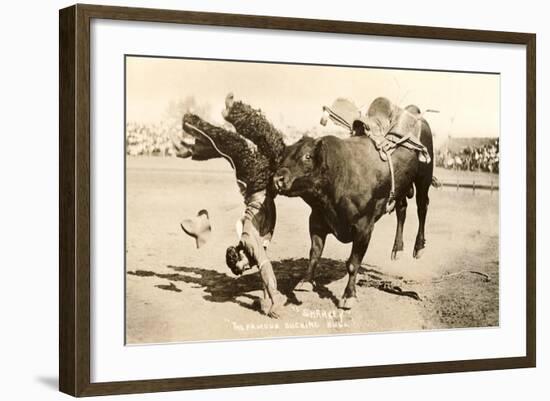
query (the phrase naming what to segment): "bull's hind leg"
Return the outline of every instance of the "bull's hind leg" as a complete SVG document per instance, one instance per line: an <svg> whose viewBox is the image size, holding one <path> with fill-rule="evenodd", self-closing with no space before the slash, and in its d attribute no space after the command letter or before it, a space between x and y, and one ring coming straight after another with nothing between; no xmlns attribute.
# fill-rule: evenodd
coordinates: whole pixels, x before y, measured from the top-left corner
<svg viewBox="0 0 550 401"><path fill-rule="evenodd" d="M302 291L312 291L314 286L315 271L323 251L328 231L325 224L323 222L322 218L314 213L310 215L309 227L311 240L311 247L309 257L309 264L306 273L295 288L295 290Z"/></svg>
<svg viewBox="0 0 550 401"><path fill-rule="evenodd" d="M373 224L369 224L362 229L358 229L353 242L352 251L350 257L347 262L348 280L343 296L338 303L338 307L344 309L351 309L357 301L356 288L356 276L369 244L373 228Z"/></svg>
<svg viewBox="0 0 550 401"><path fill-rule="evenodd" d="M407 201L406 197L402 197L404 198L398 200L395 208L397 220L397 224L395 238L391 256L391 260L396 260L400 258L401 253L404 249L403 238L403 229L406 217Z"/></svg>
<svg viewBox="0 0 550 401"><path fill-rule="evenodd" d="M417 212L419 223L413 254L413 257L417 259L421 257L426 246L425 231L425 224L429 201L428 193L432 179L432 174L426 174L426 175L419 177L415 183L417 192L416 196Z"/></svg>

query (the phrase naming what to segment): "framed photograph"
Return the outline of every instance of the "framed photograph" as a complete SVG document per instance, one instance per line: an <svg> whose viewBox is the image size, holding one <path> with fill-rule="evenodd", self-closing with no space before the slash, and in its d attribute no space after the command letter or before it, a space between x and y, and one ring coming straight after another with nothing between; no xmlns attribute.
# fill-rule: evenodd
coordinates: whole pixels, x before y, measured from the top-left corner
<svg viewBox="0 0 550 401"><path fill-rule="evenodd" d="M76 396L134 393L534 367L536 362L535 263L536 233L535 96L535 34L180 11L77 5L60 10L60 391Z"/></svg>

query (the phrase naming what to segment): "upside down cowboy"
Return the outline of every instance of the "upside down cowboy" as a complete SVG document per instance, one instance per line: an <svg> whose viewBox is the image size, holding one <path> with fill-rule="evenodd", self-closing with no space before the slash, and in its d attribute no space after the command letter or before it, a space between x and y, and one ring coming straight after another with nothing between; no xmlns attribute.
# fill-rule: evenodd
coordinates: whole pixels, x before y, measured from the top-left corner
<svg viewBox="0 0 550 401"><path fill-rule="evenodd" d="M239 235L239 241L236 246L229 246L226 251L226 263L234 274L241 275L244 271L258 267L263 286L264 299L259 302L262 312L273 318L279 317L280 311L285 302L285 298L277 289L277 284L272 265L267 255L267 248L272 237L276 221L275 194L272 178L283 155L285 147L281 133L273 127L261 113L240 101L235 101L232 94L228 94L225 103L226 107L222 114L226 121L235 127L236 133L210 124L194 114L187 113L183 118L183 130L195 138L193 145L182 141L175 143L178 157L190 157L195 160L203 160L215 157L225 157L233 168L240 191L244 198L245 210L242 217L237 223L237 231ZM252 142L257 149L253 149L246 140Z"/></svg>

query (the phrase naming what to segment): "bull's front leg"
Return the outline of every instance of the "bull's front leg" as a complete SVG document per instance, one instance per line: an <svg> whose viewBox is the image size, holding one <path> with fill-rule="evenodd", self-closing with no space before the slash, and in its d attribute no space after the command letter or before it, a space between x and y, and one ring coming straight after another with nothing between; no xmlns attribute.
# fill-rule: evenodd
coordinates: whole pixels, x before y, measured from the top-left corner
<svg viewBox="0 0 550 401"><path fill-rule="evenodd" d="M368 247L373 229L373 223L368 223L357 227L355 232L351 255L346 264L348 273L348 282L342 298L338 301L338 307L344 309L351 309L357 301L356 288L356 276Z"/></svg>
<svg viewBox="0 0 550 401"><path fill-rule="evenodd" d="M295 288L295 290L308 292L313 290L314 287L315 271L323 251L328 231L326 226L323 222L322 218L319 214L314 212L310 216L309 226L311 241L311 247L309 255L309 261L307 270L304 276L300 281Z"/></svg>

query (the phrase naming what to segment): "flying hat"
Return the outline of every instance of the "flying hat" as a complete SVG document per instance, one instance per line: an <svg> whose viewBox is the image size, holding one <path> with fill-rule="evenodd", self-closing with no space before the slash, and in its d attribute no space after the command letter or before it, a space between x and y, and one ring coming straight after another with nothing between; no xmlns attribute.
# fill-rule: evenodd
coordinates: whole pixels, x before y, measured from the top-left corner
<svg viewBox="0 0 550 401"><path fill-rule="evenodd" d="M197 248L201 248L208 241L211 231L211 225L209 220L209 216L207 210L201 209L195 217L183 220L180 224L183 231L188 235L195 239Z"/></svg>

